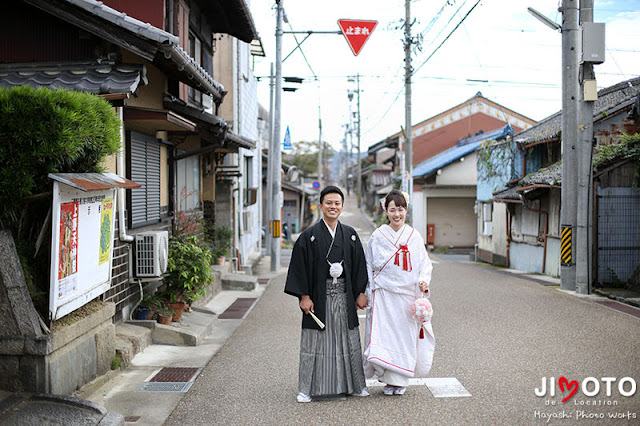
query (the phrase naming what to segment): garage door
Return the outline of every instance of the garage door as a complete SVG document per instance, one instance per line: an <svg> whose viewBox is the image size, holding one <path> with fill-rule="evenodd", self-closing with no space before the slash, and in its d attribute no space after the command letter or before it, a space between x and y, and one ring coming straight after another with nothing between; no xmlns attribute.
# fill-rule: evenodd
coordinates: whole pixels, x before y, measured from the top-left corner
<svg viewBox="0 0 640 426"><path fill-rule="evenodd" d="M434 242L434 246L460 247L474 247L477 237L476 231L477 227L474 209L475 199L471 198L429 198L427 201L427 223L435 225Z"/></svg>

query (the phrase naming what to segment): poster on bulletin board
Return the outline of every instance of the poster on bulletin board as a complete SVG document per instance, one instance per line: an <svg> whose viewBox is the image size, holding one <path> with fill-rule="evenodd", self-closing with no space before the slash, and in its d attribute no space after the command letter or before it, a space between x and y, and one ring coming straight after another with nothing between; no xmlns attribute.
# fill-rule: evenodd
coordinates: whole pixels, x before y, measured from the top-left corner
<svg viewBox="0 0 640 426"><path fill-rule="evenodd" d="M55 179L53 185L51 267L49 309L50 319L55 320L82 306L107 291L110 287L113 253L114 219L116 187L93 188L89 190L68 185Z"/></svg>

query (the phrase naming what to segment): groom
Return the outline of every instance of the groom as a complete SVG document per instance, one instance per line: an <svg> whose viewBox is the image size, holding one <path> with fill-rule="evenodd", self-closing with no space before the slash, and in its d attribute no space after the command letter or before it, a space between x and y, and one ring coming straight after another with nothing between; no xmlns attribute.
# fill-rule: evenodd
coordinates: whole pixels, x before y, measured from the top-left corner
<svg viewBox="0 0 640 426"><path fill-rule="evenodd" d="M363 248L360 240L354 229L337 221L343 209L344 195L337 186L328 186L321 191L319 207L322 212L322 219L301 234L294 245L284 292L297 297L303 314L300 350L299 387L298 402L310 402L312 396L343 394L368 396L362 364L362 357L357 309L363 309L369 304L364 294L368 279ZM326 327L322 329L309 312L314 314Z"/></svg>

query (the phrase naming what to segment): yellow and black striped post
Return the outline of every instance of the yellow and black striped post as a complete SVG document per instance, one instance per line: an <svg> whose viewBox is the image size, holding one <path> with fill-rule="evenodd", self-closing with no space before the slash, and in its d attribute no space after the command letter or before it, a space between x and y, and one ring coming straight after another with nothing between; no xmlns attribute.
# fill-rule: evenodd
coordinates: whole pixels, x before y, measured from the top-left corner
<svg viewBox="0 0 640 426"><path fill-rule="evenodd" d="M279 220L274 220L270 222L270 230L273 238L280 238L281 236L281 221Z"/></svg>
<svg viewBox="0 0 640 426"><path fill-rule="evenodd" d="M568 225L562 225L561 236L561 265L566 266L572 266L572 226Z"/></svg>

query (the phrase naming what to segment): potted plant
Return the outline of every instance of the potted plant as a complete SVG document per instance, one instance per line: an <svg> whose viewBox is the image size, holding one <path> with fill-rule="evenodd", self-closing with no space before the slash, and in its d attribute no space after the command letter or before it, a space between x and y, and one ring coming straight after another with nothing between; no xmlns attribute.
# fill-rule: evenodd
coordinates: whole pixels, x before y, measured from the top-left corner
<svg viewBox="0 0 640 426"><path fill-rule="evenodd" d="M180 301L190 303L196 301L205 294L206 288L212 281L211 265L212 257L210 252L199 244L197 237L193 236L188 237L179 239L172 239L169 246L168 269L168 276L164 279L167 284L166 292L168 296L169 302L174 303Z"/></svg>
<svg viewBox="0 0 640 426"><path fill-rule="evenodd" d="M233 232L232 228L225 226L219 226L213 228L211 233L212 241L210 244L212 254L217 264L224 264L226 256L231 255Z"/></svg>
<svg viewBox="0 0 640 426"><path fill-rule="evenodd" d="M161 307L160 307L156 310L157 320L158 323L166 325L170 324L172 322L172 318L174 313L173 309L172 309L167 306L163 306Z"/></svg>
<svg viewBox="0 0 640 426"><path fill-rule="evenodd" d="M153 315L157 309L163 305L162 298L156 293L149 293L144 295L136 311L136 320L143 320L152 319Z"/></svg>

